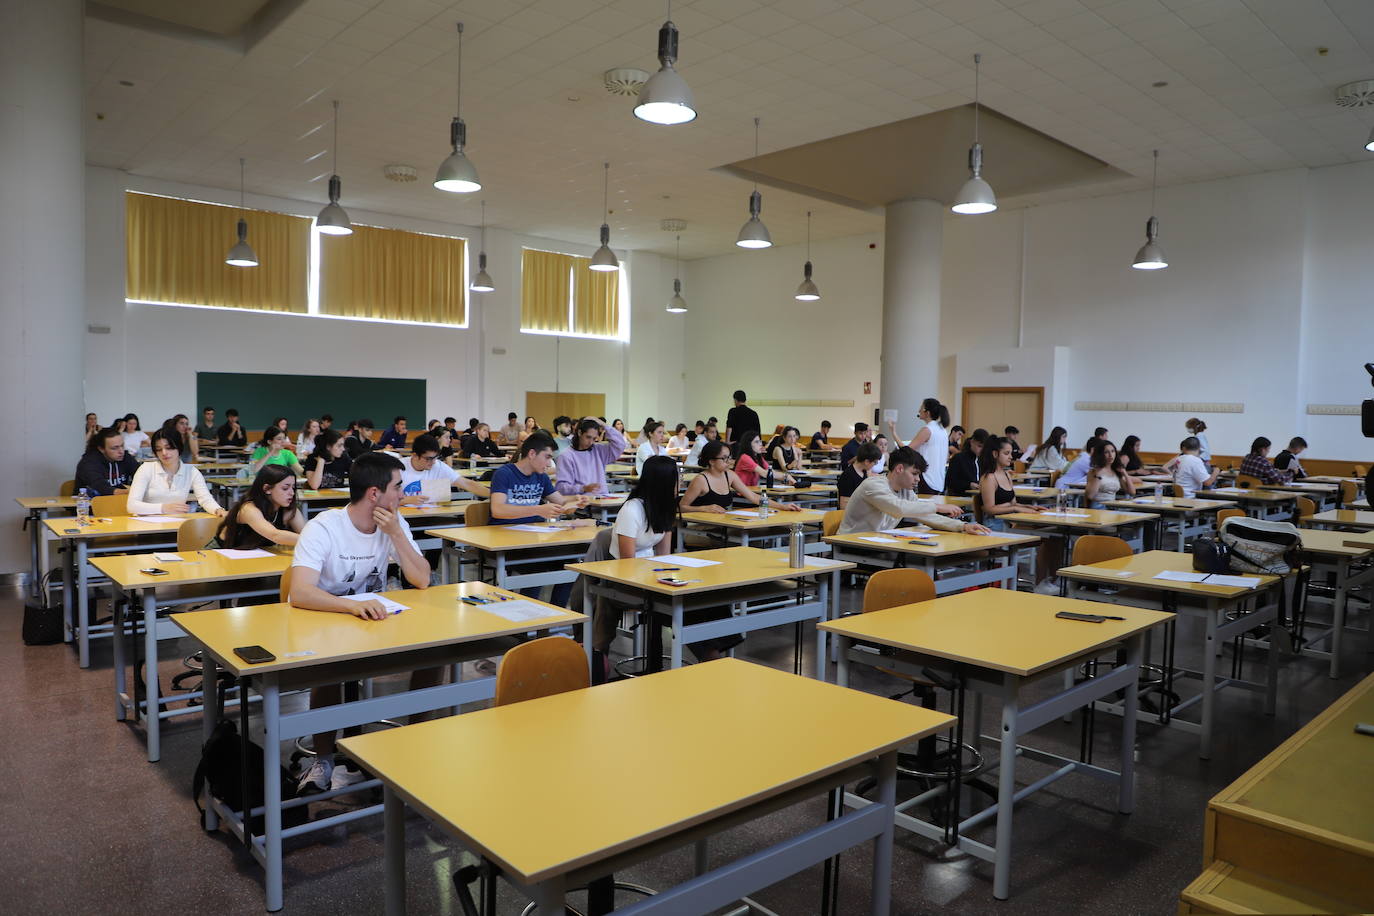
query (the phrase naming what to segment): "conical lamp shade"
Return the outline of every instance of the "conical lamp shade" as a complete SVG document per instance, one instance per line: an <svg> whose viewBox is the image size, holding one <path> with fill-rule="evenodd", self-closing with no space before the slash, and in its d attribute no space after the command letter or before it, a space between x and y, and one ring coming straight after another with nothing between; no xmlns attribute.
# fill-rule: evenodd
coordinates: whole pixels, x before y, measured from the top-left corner
<svg viewBox="0 0 1374 916"><path fill-rule="evenodd" d="M1147 241L1138 251L1132 263L1133 268L1141 270L1156 270L1165 268L1169 265L1159 245L1153 241Z"/></svg>
<svg viewBox="0 0 1374 916"><path fill-rule="evenodd" d="M226 257L226 264L238 267L255 267L260 265L255 253L247 241L247 223L245 219L239 218L237 226L237 243L231 248Z"/></svg>
<svg viewBox="0 0 1374 916"><path fill-rule="evenodd" d="M686 82L670 63L665 63L662 68L649 79L640 90L639 101L633 111L636 117L652 123L667 125L674 125L690 122L697 117L692 93Z"/></svg>
<svg viewBox="0 0 1374 916"><path fill-rule="evenodd" d="M474 165L466 156L463 150L459 149L450 154L439 167L433 186L440 190L458 193L467 193L479 191L482 187Z"/></svg>
<svg viewBox="0 0 1374 916"><path fill-rule="evenodd" d="M475 276L470 288L476 292L489 292L494 291L495 287L491 277L485 269L481 269Z"/></svg>
<svg viewBox="0 0 1374 916"><path fill-rule="evenodd" d="M589 261L589 269L599 271L615 271L619 269L619 260L609 246L602 244Z"/></svg>
<svg viewBox="0 0 1374 916"><path fill-rule="evenodd" d="M990 185L980 177L975 176L969 178L962 187L951 208L953 212L968 215L982 214L994 211L998 208L995 195Z"/></svg>

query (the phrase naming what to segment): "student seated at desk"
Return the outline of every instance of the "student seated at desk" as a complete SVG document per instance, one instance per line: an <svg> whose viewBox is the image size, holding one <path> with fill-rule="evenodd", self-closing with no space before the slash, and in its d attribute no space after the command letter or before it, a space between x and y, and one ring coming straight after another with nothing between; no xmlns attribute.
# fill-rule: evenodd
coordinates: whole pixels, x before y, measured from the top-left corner
<svg viewBox="0 0 1374 916"><path fill-rule="evenodd" d="M1033 454L1028 470L1033 471L1058 472L1065 469L1067 462L1063 455L1067 434L1066 428L1056 425L1044 442L1032 447Z"/></svg>
<svg viewBox="0 0 1374 916"><path fill-rule="evenodd" d="M317 438L323 430L321 422L314 418L309 418L303 425L301 432L297 437L295 451L298 458L303 461L313 452Z"/></svg>
<svg viewBox="0 0 1374 916"><path fill-rule="evenodd" d="M962 450L963 442L967 431L960 425L956 425L951 427L949 431L946 464L948 463L948 458L952 458Z"/></svg>
<svg viewBox="0 0 1374 916"><path fill-rule="evenodd" d="M413 505L422 503L426 500L422 493L422 481L441 480L451 487L456 483L459 488L483 498L490 496L488 487L464 477L451 467L438 461L440 446L435 436L426 433L416 437L409 457L402 460L402 505Z"/></svg>
<svg viewBox="0 0 1374 916"><path fill-rule="evenodd" d="M125 434L115 427L96 432L90 439L87 450L78 463L75 474L75 490L78 494L84 488L91 497L127 492L140 463L125 450Z"/></svg>
<svg viewBox="0 0 1374 916"><path fill-rule="evenodd" d="M569 496L589 495L594 498L607 495L606 466L619 460L626 446L625 437L612 427L607 427L603 418L585 417L577 425L572 444L558 459L558 478L555 489L560 493Z"/></svg>
<svg viewBox="0 0 1374 916"><path fill-rule="evenodd" d="M314 490L340 488L346 485L352 460L345 452L343 439L338 431L330 429L319 434L316 438L314 450L304 463L307 488Z"/></svg>
<svg viewBox="0 0 1374 916"><path fill-rule="evenodd" d="M1292 471L1282 471L1275 468L1268 458L1269 450L1273 443L1268 438L1260 436L1253 441L1249 452L1243 460L1240 469L1240 474L1254 476L1264 483L1275 484L1287 483L1292 481Z"/></svg>
<svg viewBox="0 0 1374 916"><path fill-rule="evenodd" d="M345 449L351 459L356 460L362 455L373 450L375 446L371 439L374 424L370 418L359 418L355 423L353 429L345 439Z"/></svg>
<svg viewBox="0 0 1374 916"><path fill-rule="evenodd" d="M708 424L703 427L703 432L695 439L684 464L686 468L702 466L701 454L708 442L720 440L718 428L715 424Z"/></svg>
<svg viewBox="0 0 1374 916"><path fill-rule="evenodd" d="M1210 471L1199 455L1201 447L1197 436L1188 436L1180 442L1180 455L1163 465L1173 476L1174 483L1182 489L1184 498L1195 498L1197 490L1206 490L1214 485L1220 473L1219 467Z"/></svg>
<svg viewBox="0 0 1374 916"><path fill-rule="evenodd" d="M802 451L798 446L800 435L799 428L792 426L785 426L780 437L776 437L769 450L774 464L779 470L801 470L803 465L802 456Z"/></svg>
<svg viewBox="0 0 1374 916"><path fill-rule="evenodd" d="M684 450L690 449L691 443L687 435L687 428L685 423L678 423L675 427L674 434L669 439L667 444L669 448Z"/></svg>
<svg viewBox="0 0 1374 916"><path fill-rule="evenodd" d="M1119 453L1124 463L1124 471L1134 477L1142 477L1149 471L1139 453L1139 448L1141 441L1140 437L1130 434L1124 441Z"/></svg>
<svg viewBox="0 0 1374 916"><path fill-rule="evenodd" d="M192 433L188 417L183 414L178 414L163 423L162 430L167 433L178 451L183 462L194 462L198 460L198 442Z"/></svg>
<svg viewBox="0 0 1374 916"><path fill-rule="evenodd" d="M407 425L408 421L405 416L396 416L394 420L392 426L383 432L375 448L385 450L405 449L408 431Z"/></svg>
<svg viewBox="0 0 1374 916"><path fill-rule="evenodd" d="M661 421L650 420L644 427L641 443L637 448L635 462L636 474L642 474L643 467L648 458L655 456L667 456L667 450L665 444L665 424Z"/></svg>
<svg viewBox="0 0 1374 916"><path fill-rule="evenodd" d="M194 429L194 434L198 439L207 444L218 444L218 427L215 422L215 408L207 406L202 409L202 420Z"/></svg>
<svg viewBox="0 0 1374 916"><path fill-rule="evenodd" d="M451 457L457 453L457 449L453 445L453 438L449 429L445 427L441 426L436 428L433 434L439 444L438 460L446 464L451 465Z"/></svg>
<svg viewBox="0 0 1374 916"><path fill-rule="evenodd" d="M585 495L575 496L557 492L547 473L552 457L554 445L551 436L538 430L517 447L518 460L501 465L493 475L491 482L491 525L535 524L560 518L586 505L591 498ZM571 581L553 586L551 603L566 607L572 586ZM575 527L595 525L592 519L575 519L566 524ZM536 598L541 590L539 586L521 589L521 594Z"/></svg>
<svg viewBox="0 0 1374 916"><path fill-rule="evenodd" d="M523 428L517 436L517 444L523 442L536 432L545 432L538 424L536 419L528 415L525 419Z"/></svg>
<svg viewBox="0 0 1374 916"><path fill-rule="evenodd" d="M1022 459L1023 451L1017 439L1020 433L1020 429L1013 425L1009 425L1004 428L1004 433L1003 438L1011 445L1012 449L1013 461Z"/></svg>
<svg viewBox="0 0 1374 916"><path fill-rule="evenodd" d="M377 452L361 456L352 466L349 504L345 507L326 510L311 518L302 531L293 553L290 604L302 609L349 614L385 626L389 617L382 603L374 599L348 600L350 595L367 595L387 590L388 564L396 562L408 584L422 590L430 584L430 567L416 547L411 531L398 512L401 495L401 463L395 456ZM364 778L362 772L335 765L335 732L314 735L315 761L299 778L298 795L309 795L357 783ZM311 689L311 709L338 704L342 699L339 685L328 685ZM410 684L412 690L439 685L444 677L441 667L414 671ZM410 717L412 722L428 718L428 714Z"/></svg>
<svg viewBox="0 0 1374 916"><path fill-rule="evenodd" d="M522 428L518 420L518 415L512 411L508 413L507 424L496 431L496 437L500 444L514 445L518 443Z"/></svg>
<svg viewBox="0 0 1374 916"><path fill-rule="evenodd" d="M217 443L222 446L229 446L244 447L247 443L246 434L241 425L239 412L232 408L226 411L226 422L220 426L217 432Z"/></svg>
<svg viewBox="0 0 1374 916"><path fill-rule="evenodd" d="M1015 452L1014 445L1009 438L993 437L984 446L979 456L978 465L980 471L978 500L984 525L990 530L1005 531L1005 522L997 516L1017 512L1042 512L1043 507L1020 503L1016 500L1015 487L1011 472Z"/></svg>
<svg viewBox="0 0 1374 916"><path fill-rule="evenodd" d="M100 432L101 428L96 412L88 412L85 416L85 421L83 435L83 441L88 442L96 433Z"/></svg>
<svg viewBox="0 0 1374 916"><path fill-rule="evenodd" d="M879 447L873 443L864 443L857 450L853 461L843 469L837 481L838 501L838 509L844 509L857 487L867 478L874 467L884 456Z"/></svg>
<svg viewBox="0 0 1374 916"><path fill-rule="evenodd" d="M304 472L294 453L289 448L289 439L287 433L278 427L267 427L262 439L250 456L249 468L255 474L267 465L278 465L290 468L295 475L303 476Z"/></svg>
<svg viewBox="0 0 1374 916"><path fill-rule="evenodd" d="M755 506L761 504L761 496L751 491L741 478L730 469L734 460L729 446L722 440L717 439L707 442L703 447L699 459L702 472L689 483L679 503L682 512L700 512L723 513L731 508L736 498ZM787 511L800 511L800 505L793 503L777 503L776 508Z"/></svg>
<svg viewBox="0 0 1374 916"><path fill-rule="evenodd" d="M1093 453L1099 441L1098 437L1093 437L1086 441L1084 448L1068 467L1061 476L1057 484L1059 489L1065 489L1070 485L1086 484Z"/></svg>
<svg viewBox="0 0 1374 916"><path fill-rule="evenodd" d="M982 428L977 428L965 438L961 451L948 461L944 476L947 494L956 497L963 497L978 484L979 477L979 458L989 438L988 432Z"/></svg>
<svg viewBox="0 0 1374 916"><path fill-rule="evenodd" d="M215 537L220 547L238 549L259 549L275 545L294 546L305 524L305 518L296 499L294 475L282 465L267 465L258 473L247 494L232 507L219 526Z"/></svg>
<svg viewBox="0 0 1374 916"><path fill-rule="evenodd" d="M847 465L853 460L859 446L872 440L872 431L867 423L860 421L853 426L854 435L842 448L840 452L841 466Z"/></svg>
<svg viewBox="0 0 1374 916"><path fill-rule="evenodd" d="M829 441L829 437L832 426L830 420L823 420L818 431L811 437L808 448L813 450L836 451L839 447L832 445Z"/></svg>
<svg viewBox="0 0 1374 916"><path fill-rule="evenodd" d="M465 440L462 450L462 457L466 458L481 457L491 457L498 458L503 457L504 453L498 444L491 438L489 425L485 423L479 423L476 427L473 435Z"/></svg>
<svg viewBox="0 0 1374 916"><path fill-rule="evenodd" d="M796 480L784 471L779 476L771 466L764 452L761 437L757 430L744 430L735 445L735 472L747 487L758 486L769 482L770 475L772 485L794 485Z"/></svg>
<svg viewBox="0 0 1374 916"><path fill-rule="evenodd" d="M885 476L873 476L862 481L848 501L838 534L891 530L898 527L905 518L937 529L984 535L988 530L980 525L958 521L964 510L957 506L938 503L917 497L916 489L920 475L925 469L925 459L909 447L901 447L889 455L889 473Z"/></svg>
<svg viewBox="0 0 1374 916"><path fill-rule="evenodd" d="M137 458L140 450L147 446L150 440L148 434L141 429L141 424L137 415L131 412L125 415L122 420L116 423L116 428L121 429L126 453Z"/></svg>
<svg viewBox="0 0 1374 916"><path fill-rule="evenodd" d="M1273 462L1275 469L1290 472L1292 480L1301 480L1308 475L1297 458L1309 445L1303 437L1293 437L1288 444L1287 448L1280 452Z"/></svg>
<svg viewBox="0 0 1374 916"><path fill-rule="evenodd" d="M555 460L560 459L564 452L572 447L572 438L573 422L571 418L565 415L560 415L553 420L553 436L555 443Z"/></svg>
<svg viewBox="0 0 1374 916"><path fill-rule="evenodd" d="M1090 457L1090 465L1085 481L1085 500L1091 509L1105 509L1108 501L1134 496L1136 487L1135 479L1126 473L1124 460L1110 440L1098 439Z"/></svg>
<svg viewBox="0 0 1374 916"><path fill-rule="evenodd" d="M127 506L131 515L182 514L190 511L186 500L193 495L203 511L223 516L225 511L212 496L199 469L182 461L175 442L166 429L161 429L152 436L152 446L156 460L142 463L130 483Z"/></svg>

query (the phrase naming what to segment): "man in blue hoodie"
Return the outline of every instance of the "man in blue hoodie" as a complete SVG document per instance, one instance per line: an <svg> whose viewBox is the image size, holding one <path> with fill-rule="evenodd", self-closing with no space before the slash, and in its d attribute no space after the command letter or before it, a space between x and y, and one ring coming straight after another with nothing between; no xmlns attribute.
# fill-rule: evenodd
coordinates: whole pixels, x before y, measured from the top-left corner
<svg viewBox="0 0 1374 916"><path fill-rule="evenodd" d="M75 476L75 485L77 492L84 488L92 496L102 496L125 492L140 463L126 452L122 433L113 427L96 432L88 444L88 449L77 465Z"/></svg>

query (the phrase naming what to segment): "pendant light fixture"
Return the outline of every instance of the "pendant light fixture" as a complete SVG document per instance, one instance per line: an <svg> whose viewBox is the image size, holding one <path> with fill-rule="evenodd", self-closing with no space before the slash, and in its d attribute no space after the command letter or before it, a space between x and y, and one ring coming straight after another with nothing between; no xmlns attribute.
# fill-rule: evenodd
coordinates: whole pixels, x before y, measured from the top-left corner
<svg viewBox="0 0 1374 916"><path fill-rule="evenodd" d="M609 223L603 220L600 230L600 246L590 260L589 269L597 271L618 271L620 266L616 256L609 246ZM603 213L607 220L609 215L608 204L608 190L609 162L604 162L603 195Z"/></svg>
<svg viewBox="0 0 1374 916"><path fill-rule="evenodd" d="M810 256L811 217L813 212L807 211L807 259L804 265L804 279L797 289L794 298L799 301L815 301L821 298L818 288L812 279L812 264Z"/></svg>
<svg viewBox="0 0 1374 916"><path fill-rule="evenodd" d="M444 191L458 193L469 193L477 191L482 187L475 167L465 155L466 127L461 117L462 40L465 24L457 22L458 46L457 110L450 127L451 154L441 163L433 183L434 188Z"/></svg>
<svg viewBox="0 0 1374 916"><path fill-rule="evenodd" d="M697 117L692 93L682 76L673 68L678 56L678 31L671 19L671 0L668 1L668 18L660 29L658 39L658 57L661 67L640 89L638 102L633 110L635 116L647 122L664 125L674 125L690 122Z"/></svg>
<svg viewBox="0 0 1374 916"><path fill-rule="evenodd" d="M341 179L337 173L339 101L334 99L333 104L334 115L333 140L333 172L330 177L328 187L329 202L316 218L316 227L319 232L330 235L347 235L352 233L351 222L347 213L339 204L341 193Z"/></svg>
<svg viewBox="0 0 1374 916"><path fill-rule="evenodd" d="M739 248L758 249L772 247L771 237L766 226L760 221L761 203L761 196L755 180L753 191L750 196L749 208L750 218L740 230L736 243ZM754 158L758 158L760 118L754 117L755 133Z"/></svg>
<svg viewBox="0 0 1374 916"><path fill-rule="evenodd" d="M680 266L680 233L676 238L675 263L675 277L673 283L673 294L666 307L667 312L676 314L688 312L687 304L681 295Z"/></svg>
<svg viewBox="0 0 1374 916"><path fill-rule="evenodd" d="M259 265L257 256L247 241L247 223L242 214L245 209L244 203L245 199L244 182L245 160L240 157L240 208L241 214L237 224L237 242L227 254L225 263L231 266L240 267L255 267Z"/></svg>
<svg viewBox="0 0 1374 916"><path fill-rule="evenodd" d="M974 143L970 149L968 158L970 177L960 190L951 208L953 212L968 215L974 215L992 212L998 208L995 195L989 184L981 177L982 159L982 149L979 136L980 94L980 74L981 54L975 53Z"/></svg>
<svg viewBox="0 0 1374 916"><path fill-rule="evenodd" d="M478 261L479 270L470 286L471 291L484 293L493 291L495 288L491 278L486 269L487 257L485 250L485 200L481 202L482 212L481 235L481 246Z"/></svg>
<svg viewBox="0 0 1374 916"><path fill-rule="evenodd" d="M1131 267L1140 270L1157 270L1167 268L1168 262L1157 242L1158 230L1158 221L1155 215L1155 206L1157 183L1158 150L1154 149L1153 154L1154 163L1152 178L1151 213L1146 225L1146 243L1138 250Z"/></svg>
<svg viewBox="0 0 1374 916"><path fill-rule="evenodd" d="M1374 129L1371 129L1371 132L1364 146L1364 150L1374 152Z"/></svg>

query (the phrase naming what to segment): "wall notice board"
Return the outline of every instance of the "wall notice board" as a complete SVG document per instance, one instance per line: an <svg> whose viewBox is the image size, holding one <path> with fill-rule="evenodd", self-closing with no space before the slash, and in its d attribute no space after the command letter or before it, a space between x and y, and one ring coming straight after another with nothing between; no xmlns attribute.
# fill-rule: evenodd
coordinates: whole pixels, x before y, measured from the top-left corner
<svg viewBox="0 0 1374 916"><path fill-rule="evenodd" d="M334 428L344 432L350 419L371 418L379 429L386 429L396 415L408 416L410 428L424 429L427 381L423 379L409 379L242 373L197 372L197 393L193 423L198 422L201 407L212 406L216 411L216 423L224 423L226 409L233 408L239 410L241 426L250 431L261 431L276 417L285 416L294 435L307 419L330 413L334 418Z"/></svg>

